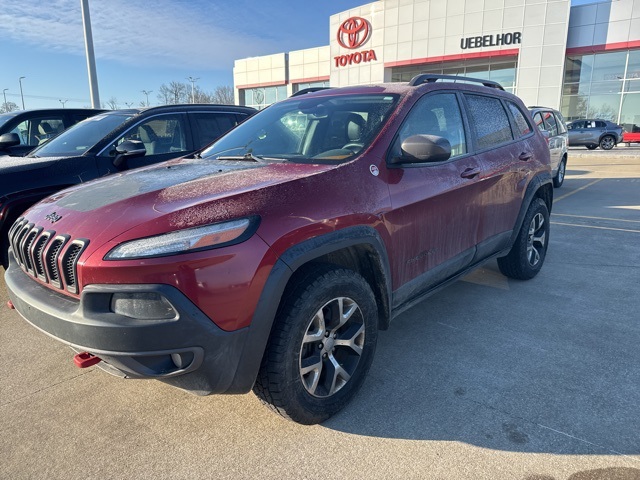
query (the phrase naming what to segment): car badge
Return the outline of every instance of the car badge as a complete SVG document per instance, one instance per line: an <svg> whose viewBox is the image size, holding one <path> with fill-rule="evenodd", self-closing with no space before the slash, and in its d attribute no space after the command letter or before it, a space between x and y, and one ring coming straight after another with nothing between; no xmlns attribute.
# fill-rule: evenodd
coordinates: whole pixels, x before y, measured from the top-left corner
<svg viewBox="0 0 640 480"><path fill-rule="evenodd" d="M51 212L53 213L47 215L45 218L51 222L52 224L60 220L62 217L55 212Z"/></svg>
<svg viewBox="0 0 640 480"><path fill-rule="evenodd" d="M379 174L379 170L377 166L373 165L370 166L370 171L373 176L378 176Z"/></svg>

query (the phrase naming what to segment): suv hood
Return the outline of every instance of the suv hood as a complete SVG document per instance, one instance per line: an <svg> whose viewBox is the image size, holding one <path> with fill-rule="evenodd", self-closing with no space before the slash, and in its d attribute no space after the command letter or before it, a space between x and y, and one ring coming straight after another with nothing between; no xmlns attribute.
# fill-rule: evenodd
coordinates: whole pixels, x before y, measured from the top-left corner
<svg viewBox="0 0 640 480"><path fill-rule="evenodd" d="M0 196L23 191L27 188L30 190L58 185L68 185L96 177L91 172L90 164L93 160L86 157L21 157L1 156L0 161L0 177L2 181L0 188ZM69 174L70 171L77 172L73 177ZM81 169L84 164L85 170ZM63 165L58 163L64 161Z"/></svg>
<svg viewBox="0 0 640 480"><path fill-rule="evenodd" d="M180 159L90 182L62 191L44 200L30 209L26 215L30 222L79 238L88 238L96 247L117 237L119 241L150 236L175 230L256 214L269 202L279 200L270 196L268 187L339 167L335 165L276 163L244 161L217 161L206 159ZM52 227L50 219L59 217ZM277 189L281 196L283 190Z"/></svg>

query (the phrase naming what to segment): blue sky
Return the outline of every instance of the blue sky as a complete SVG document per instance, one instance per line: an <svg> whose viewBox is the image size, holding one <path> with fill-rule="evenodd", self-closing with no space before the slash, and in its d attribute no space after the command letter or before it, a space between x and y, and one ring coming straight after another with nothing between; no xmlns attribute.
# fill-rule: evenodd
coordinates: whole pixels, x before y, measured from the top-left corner
<svg viewBox="0 0 640 480"><path fill-rule="evenodd" d="M159 86L172 81L187 82L186 76L199 77L197 85L207 92L218 86L233 84L232 70L235 59L321 46L329 44L329 16L369 2L361 0L290 1L276 0L265 2L254 0L90 0L90 7L101 102L105 103L114 96L123 109L128 101L136 106L145 98L142 90L151 90L150 103L156 105ZM90 101L83 35L80 0L49 0L44 2L0 0L0 49L3 59L0 69L0 90L7 88L7 100L21 106L19 77L24 76L23 88L25 108L61 107L60 100L66 101L66 107L90 107ZM594 0L574 0L573 4L588 3Z"/></svg>
<svg viewBox="0 0 640 480"><path fill-rule="evenodd" d="M137 106L145 97L141 90L153 90L148 99L152 105L158 102L156 95L161 84L176 81L188 83L186 76L201 77L196 84L208 92L220 85L233 85L232 68L235 59L327 45L329 41L329 16L368 2L360 0L332 0L321 2L308 2L240 0L229 1L179 0L89 0L101 103L105 103L114 96L123 109L127 101ZM7 88L7 100L21 106L19 77L24 76L22 83L26 108L61 107L60 100L67 100L66 107L90 107L90 98L84 44L80 0L49 0L44 2L0 0L0 48L3 58L0 70L0 90Z"/></svg>

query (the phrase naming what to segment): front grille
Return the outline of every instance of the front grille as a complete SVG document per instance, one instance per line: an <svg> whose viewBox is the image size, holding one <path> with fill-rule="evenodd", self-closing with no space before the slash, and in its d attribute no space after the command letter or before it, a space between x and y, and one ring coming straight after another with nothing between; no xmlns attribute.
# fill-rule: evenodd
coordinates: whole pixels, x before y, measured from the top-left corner
<svg viewBox="0 0 640 480"><path fill-rule="evenodd" d="M9 231L9 240L16 260L23 270L30 275L59 289L65 289L71 293L78 294L77 273L77 264L80 256L90 242L86 239L73 239L68 235L49 230L44 231L42 227L34 225L23 218L19 218Z"/></svg>

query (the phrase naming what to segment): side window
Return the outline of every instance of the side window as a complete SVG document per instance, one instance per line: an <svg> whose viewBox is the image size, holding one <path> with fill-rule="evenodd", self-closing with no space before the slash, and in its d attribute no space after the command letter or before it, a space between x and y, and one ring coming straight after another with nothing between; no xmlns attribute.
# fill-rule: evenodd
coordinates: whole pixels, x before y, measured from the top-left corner
<svg viewBox="0 0 640 480"><path fill-rule="evenodd" d="M470 94L466 94L471 116L471 124L475 126L478 146L479 150L495 146L513 140L513 136L507 115L499 99L492 97Z"/></svg>
<svg viewBox="0 0 640 480"><path fill-rule="evenodd" d="M408 115L399 132L398 139L392 151L394 156L399 156L401 143L410 136L423 134L444 137L450 142L452 151L451 158L467 153L465 130L458 101L454 93L440 94L428 95L419 100Z"/></svg>
<svg viewBox="0 0 640 480"><path fill-rule="evenodd" d="M236 115L229 113L206 113L202 112L190 114L192 120L195 124L196 130L196 149L204 147L230 130L237 124Z"/></svg>
<svg viewBox="0 0 640 480"><path fill-rule="evenodd" d="M545 124L547 125L547 129L552 137L558 135L558 128L555 117L552 112L546 112L544 113L545 119Z"/></svg>
<svg viewBox="0 0 640 480"><path fill-rule="evenodd" d="M10 133L16 133L20 138L20 145L37 146L42 144L52 137L63 131L64 127L62 117L43 117L26 120L17 125Z"/></svg>
<svg viewBox="0 0 640 480"><path fill-rule="evenodd" d="M533 117L533 119L536 125L539 129L540 130L545 130L545 128L541 113L539 112L537 112Z"/></svg>
<svg viewBox="0 0 640 480"><path fill-rule="evenodd" d="M554 112L555 118L556 116L556 121L558 128L559 135L567 132L567 129L565 125L564 120L560 113L558 112Z"/></svg>
<svg viewBox="0 0 640 480"><path fill-rule="evenodd" d="M591 122L595 124L595 128L606 128L606 126L605 122L601 121L594 121L596 122Z"/></svg>
<svg viewBox="0 0 640 480"><path fill-rule="evenodd" d="M524 136L531 133L531 128L528 121L523 113L517 105L511 102L507 102L508 107L515 120L518 132L520 136Z"/></svg>
<svg viewBox="0 0 640 480"><path fill-rule="evenodd" d="M182 115L161 115L163 116L153 117L142 122L131 128L115 142L116 146L127 140L138 140L143 142L146 150L146 156L173 153L178 154L187 151L184 120Z"/></svg>

